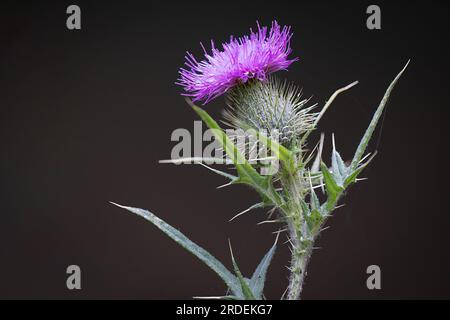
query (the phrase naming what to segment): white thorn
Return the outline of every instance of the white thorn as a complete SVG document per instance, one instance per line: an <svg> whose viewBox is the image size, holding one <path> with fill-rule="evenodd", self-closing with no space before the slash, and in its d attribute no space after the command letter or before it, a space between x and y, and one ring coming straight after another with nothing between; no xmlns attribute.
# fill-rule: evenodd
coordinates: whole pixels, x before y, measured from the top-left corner
<svg viewBox="0 0 450 320"><path fill-rule="evenodd" d="M233 220L242 215L252 210L253 209L258 208L262 206L262 203L258 203L254 205L253 205L241 212L236 215L229 220L229 222L233 221Z"/></svg>
<svg viewBox="0 0 450 320"><path fill-rule="evenodd" d="M327 110L336 97L341 93L349 89L359 83L356 81L346 86L335 91L330 98L329 98L324 107L319 114L314 123L314 127L316 127L321 118Z"/></svg>
<svg viewBox="0 0 450 320"><path fill-rule="evenodd" d="M266 220L262 221L256 224L259 225L271 223L280 223L280 221L278 220Z"/></svg>

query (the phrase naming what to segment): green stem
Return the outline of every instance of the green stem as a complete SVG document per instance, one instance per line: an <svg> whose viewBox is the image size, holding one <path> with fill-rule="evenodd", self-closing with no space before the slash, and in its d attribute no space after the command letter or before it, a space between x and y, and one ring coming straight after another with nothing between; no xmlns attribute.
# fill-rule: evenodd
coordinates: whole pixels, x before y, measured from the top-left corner
<svg viewBox="0 0 450 320"><path fill-rule="evenodd" d="M309 242L308 244L297 244L297 247L294 247L292 253L290 269L291 273L289 281L287 296L287 300L300 300L301 295L304 282L307 273L306 272L307 266L311 256L313 244L313 242Z"/></svg>
<svg viewBox="0 0 450 320"><path fill-rule="evenodd" d="M291 263L289 268L290 272L289 283L287 293L287 300L299 300L306 274L306 269L311 255L313 244L313 238L309 236L308 228L304 216L301 204L305 191L301 181L301 173L297 172L293 174L285 172L284 179L282 179L282 183L287 193L289 199L288 204L284 211L287 222L292 249Z"/></svg>

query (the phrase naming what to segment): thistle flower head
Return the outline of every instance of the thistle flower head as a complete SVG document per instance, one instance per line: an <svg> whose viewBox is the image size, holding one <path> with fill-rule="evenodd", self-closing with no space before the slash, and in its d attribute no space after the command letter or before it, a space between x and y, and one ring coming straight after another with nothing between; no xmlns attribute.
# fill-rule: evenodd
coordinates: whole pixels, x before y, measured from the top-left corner
<svg viewBox="0 0 450 320"><path fill-rule="evenodd" d="M280 143L287 146L297 138L313 128L317 113L310 112L315 106L305 107L309 99L302 99L301 90L296 86L285 81L281 81L273 77L269 77L267 81L263 82L257 81L251 81L244 86L239 86L233 89L228 95L228 109L223 112L227 123L233 127L246 130L250 128L259 131L267 132L270 135L275 132Z"/></svg>
<svg viewBox="0 0 450 320"><path fill-rule="evenodd" d="M292 34L287 26L281 27L274 20L269 31L267 27L259 27L257 32L251 31L250 35L239 38L231 37L229 42L222 44L222 49L217 49L212 41L212 54L207 53L204 47L205 60L198 62L192 54L188 53L185 58L187 68L180 68L180 77L177 83L185 88L185 95L192 97L193 101L203 101L207 103L213 99L227 92L236 85L246 83L251 79L255 79L263 81L272 73L281 70L286 70L297 58L287 59L291 52L290 41Z"/></svg>

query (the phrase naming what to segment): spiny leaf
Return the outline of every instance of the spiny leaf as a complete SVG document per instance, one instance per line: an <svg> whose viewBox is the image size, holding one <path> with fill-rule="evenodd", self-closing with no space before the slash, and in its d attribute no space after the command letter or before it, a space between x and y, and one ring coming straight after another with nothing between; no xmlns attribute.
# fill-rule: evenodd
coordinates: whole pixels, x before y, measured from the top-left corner
<svg viewBox="0 0 450 320"><path fill-rule="evenodd" d="M349 170L347 166L345 164L342 158L336 149L335 142L335 138L333 133L332 136L332 143L333 147L331 159L332 159L332 168L333 172L332 173L333 175L336 179L336 181L339 186L343 186L343 182L348 174Z"/></svg>
<svg viewBox="0 0 450 320"><path fill-rule="evenodd" d="M355 81L350 84L346 86L335 91L332 96L328 99L325 105L317 117L314 124L314 127L316 127L320 120L336 97L341 93L351 88L359 83L358 81Z"/></svg>
<svg viewBox="0 0 450 320"><path fill-rule="evenodd" d="M199 162L196 163L199 164L211 171L217 174L225 177L231 180L232 181L237 181L238 179L239 178L235 176L217 169L211 167L203 163Z"/></svg>
<svg viewBox="0 0 450 320"><path fill-rule="evenodd" d="M302 208L307 225L309 230L312 235L316 234L325 219L327 213L323 211L321 207L320 202L313 188L311 176L309 177L310 187L310 207L302 200Z"/></svg>
<svg viewBox="0 0 450 320"><path fill-rule="evenodd" d="M311 207L314 211L314 209L320 210L320 202L314 190L314 189L311 188L310 194L311 200Z"/></svg>
<svg viewBox="0 0 450 320"><path fill-rule="evenodd" d="M384 96L379 105L363 137L362 138L353 158L351 165L352 172L356 169L365 151L375 129L379 120L388 101L391 93L400 77L406 69L409 64L410 60L409 59L407 63L404 67L391 83L386 91Z"/></svg>
<svg viewBox="0 0 450 320"><path fill-rule="evenodd" d="M225 283L228 286L235 296L242 297L242 292L240 286L239 281L225 266L208 252L193 242L178 230L174 228L161 219L159 218L149 211L132 207L124 206L111 202L112 204L129 211L142 217L153 224L185 249L190 252L202 261L216 273Z"/></svg>
<svg viewBox="0 0 450 320"><path fill-rule="evenodd" d="M235 260L231 246L231 243L229 243L230 251L233 265L235 273L240 283L241 287L242 293L246 300L255 300L255 297L247 282L247 281L243 276Z"/></svg>
<svg viewBox="0 0 450 320"><path fill-rule="evenodd" d="M359 83L356 81L346 86L335 91L327 101L324 106L320 113L318 115L314 123L313 128L304 134L301 140L300 145L303 145L306 140L311 132L316 128L320 120L336 97L341 93L349 89Z"/></svg>
<svg viewBox="0 0 450 320"><path fill-rule="evenodd" d="M310 199L311 206L311 210L312 209L320 210L320 202L314 190L312 181L311 172L309 176L310 192L311 201Z"/></svg>
<svg viewBox="0 0 450 320"><path fill-rule="evenodd" d="M316 157L311 168L311 172L314 173L315 173L319 172L321 160L322 158L321 159L323 148L324 140L325 136L324 133L321 133L319 145L317 151Z"/></svg>
<svg viewBox="0 0 450 320"><path fill-rule="evenodd" d="M222 146L228 156L235 164L239 177L234 183L242 183L250 185L259 193L266 204L272 204L280 206L282 205L283 201L280 195L273 188L271 176L262 176L256 172L256 171L248 162L235 145L220 127L215 120L211 118L207 112L188 101L194 110L211 130L216 138Z"/></svg>
<svg viewBox="0 0 450 320"><path fill-rule="evenodd" d="M332 175L329 171L327 166L322 162L321 165L321 169L323 176L327 193L327 201L325 205L325 209L329 212L332 211L332 210L337 202L339 197L344 189L341 186L337 185L337 184Z"/></svg>
<svg viewBox="0 0 450 320"><path fill-rule="evenodd" d="M272 259L275 252L278 239L277 235L275 242L268 252L265 255L261 261L253 274L249 284L252 291L256 299L262 299L263 292L266 276L267 271Z"/></svg>
<svg viewBox="0 0 450 320"><path fill-rule="evenodd" d="M332 164L333 174L342 178L346 177L348 173L349 170L339 153L335 150L333 150L332 155Z"/></svg>
<svg viewBox="0 0 450 320"><path fill-rule="evenodd" d="M239 178L232 183L239 184L246 184L254 188L260 195L265 205L270 205L283 206L283 200L273 187L271 176L260 176L260 178L253 176L248 174L247 167L236 165L236 168L239 175Z"/></svg>
<svg viewBox="0 0 450 320"><path fill-rule="evenodd" d="M344 188L346 188L351 184L357 181L357 178L364 168L366 168L369 163L370 163L377 153L378 152L374 152L374 154L363 164L356 168L356 170L355 170L347 176L344 182Z"/></svg>

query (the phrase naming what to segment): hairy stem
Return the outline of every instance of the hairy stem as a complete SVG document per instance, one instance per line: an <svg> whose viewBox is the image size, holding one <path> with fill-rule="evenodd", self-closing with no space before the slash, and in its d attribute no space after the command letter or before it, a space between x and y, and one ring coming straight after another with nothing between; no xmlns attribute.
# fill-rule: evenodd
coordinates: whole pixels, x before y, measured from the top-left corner
<svg viewBox="0 0 450 320"><path fill-rule="evenodd" d="M287 300L299 300L306 274L307 265L311 255L313 243L313 237L311 237L305 219L301 204L302 201L305 196L305 192L301 171L294 174L287 173L284 179L282 179L282 183L287 192L289 200L284 212L286 217L290 240L292 254L290 268L289 266L290 274L287 295Z"/></svg>
<svg viewBox="0 0 450 320"><path fill-rule="evenodd" d="M303 244L299 243L297 247L294 247L292 253L290 269L291 273L289 281L287 296L287 300L300 300L302 290L304 282L306 276L306 272L307 266L311 256L312 249L313 243L311 242L307 244Z"/></svg>

